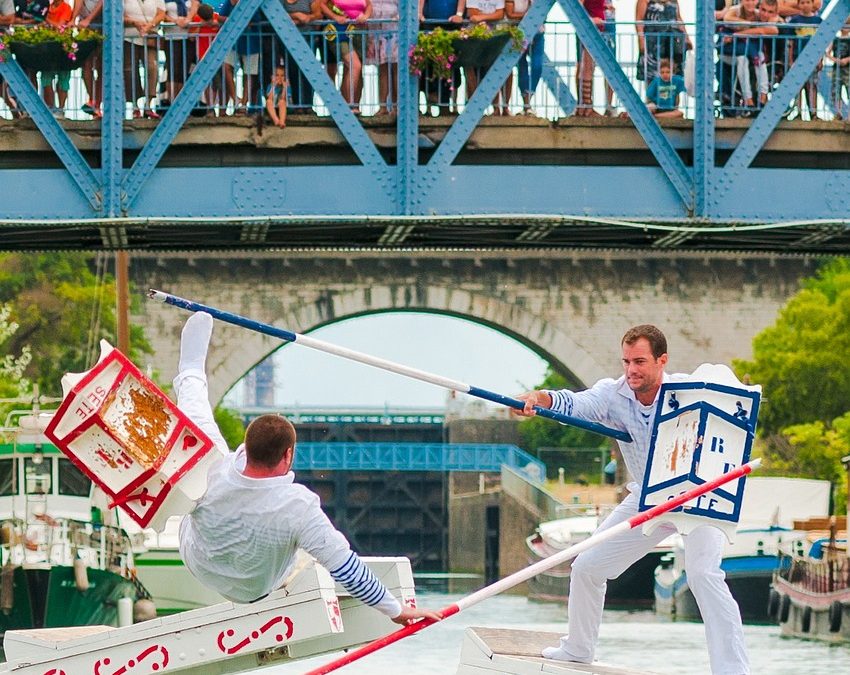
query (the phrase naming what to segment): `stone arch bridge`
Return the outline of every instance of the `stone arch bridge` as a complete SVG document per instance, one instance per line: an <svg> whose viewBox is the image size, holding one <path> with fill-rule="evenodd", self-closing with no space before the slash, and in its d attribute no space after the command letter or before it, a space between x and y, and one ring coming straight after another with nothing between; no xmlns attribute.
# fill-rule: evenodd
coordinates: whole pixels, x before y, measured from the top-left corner
<svg viewBox="0 0 850 675"><path fill-rule="evenodd" d="M653 322L666 331L670 345L670 370L690 371L703 362L726 362L751 355L751 338L775 320L778 310L798 288L800 279L815 272L814 262L807 257L758 254L712 254L677 252L565 252L550 250L510 251L334 251L133 254L130 274L137 291L156 288L301 333L350 317L385 311L425 311L459 316L494 328L526 344L580 386L619 372L619 338L630 325ZM281 344L278 340L229 325L217 326L208 362L211 399L217 402L236 381ZM184 311L145 300L137 308L132 320L143 325L155 350L148 363L166 379L175 371Z"/></svg>

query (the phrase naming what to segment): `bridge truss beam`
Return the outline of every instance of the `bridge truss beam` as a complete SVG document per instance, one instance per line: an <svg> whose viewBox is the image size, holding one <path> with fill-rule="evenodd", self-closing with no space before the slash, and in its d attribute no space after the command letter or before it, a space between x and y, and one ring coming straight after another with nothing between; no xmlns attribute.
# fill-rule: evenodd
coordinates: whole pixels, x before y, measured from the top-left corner
<svg viewBox="0 0 850 675"><path fill-rule="evenodd" d="M101 123L99 167L75 145L75 136L53 116L15 60L0 63L0 72L58 159L61 168L1 167L3 248L153 249L339 245L376 246L500 245L681 247L786 250L789 245L805 252L846 252L850 205L850 169L797 168L791 161L779 166L752 166L776 128L783 113L850 12L850 0L837 0L773 96L723 165L717 161L714 110L714 16L707 3L698 3L696 111L689 148L647 111L636 90L578 0L547 0L533 5L520 24L526 36L535 34L557 1L623 103L655 163L585 166L581 164L465 163L463 155L491 100L519 58L507 45L429 157L423 155L417 79L410 73L408 51L416 37L418 5L414 0L401 0L399 28L400 82L394 149L382 148L350 109L278 0L242 0L134 160L127 153L136 130L123 123L122 15L118 4L108 2L105 11L104 119ZM201 166L163 166L162 160L198 98L257 9L263 12L284 46L320 96L357 162L353 164ZM562 75L547 61L543 79L566 113L576 106Z"/></svg>

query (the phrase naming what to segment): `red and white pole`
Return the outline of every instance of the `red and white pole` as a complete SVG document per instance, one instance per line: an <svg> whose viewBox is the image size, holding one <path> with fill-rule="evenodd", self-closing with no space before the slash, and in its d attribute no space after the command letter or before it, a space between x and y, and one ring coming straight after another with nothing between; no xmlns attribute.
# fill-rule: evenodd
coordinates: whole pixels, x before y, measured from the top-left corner
<svg viewBox="0 0 850 675"><path fill-rule="evenodd" d="M725 484L749 474L760 465L761 459L756 459L722 475L616 525L595 534L585 540L547 558L514 573L461 599L456 603L444 607L439 612L444 619L513 587L549 569L567 561L584 551L687 503ZM305 675L324 675L422 630L438 622L428 619L423 619L378 639L346 654L338 659L309 672Z"/></svg>

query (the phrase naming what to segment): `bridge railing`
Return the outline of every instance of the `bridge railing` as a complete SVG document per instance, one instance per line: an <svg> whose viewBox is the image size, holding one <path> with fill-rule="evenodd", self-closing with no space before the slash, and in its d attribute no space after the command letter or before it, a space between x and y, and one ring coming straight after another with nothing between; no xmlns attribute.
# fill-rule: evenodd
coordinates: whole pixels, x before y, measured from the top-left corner
<svg viewBox="0 0 850 675"><path fill-rule="evenodd" d="M377 19L346 28L327 20L301 26L301 35L347 102L363 116L388 115L398 105L398 20ZM242 59L229 55L192 108L192 116L210 118L249 114L266 116L265 105L275 66L283 65L288 76L287 107L291 114L330 116L329 109L278 38L272 25L266 21L253 24L241 37L252 40L256 54ZM775 24L719 24L714 40L714 107L716 116L753 118L761 111L806 43L783 27L779 33L753 36L731 32L744 29L770 30ZM529 114L554 121L572 114L582 94L578 82L582 48L572 23L549 17L540 33L525 37L531 48L514 67L487 114ZM142 117L148 108L161 117L215 39L219 26L203 23L175 34L175 25L163 23L158 31L138 39L139 44L125 42L125 57L135 68L125 65L125 118ZM694 24L683 24L681 31L648 33L643 51L636 22L611 22L603 32L603 38L643 101L661 59L670 60L673 76L682 76L696 40ZM52 71L26 66L26 72L56 116L76 120L99 120L102 52L98 48L72 71L66 99L57 99L46 78ZM841 120L847 115L850 92L850 66L831 44L805 88L814 94L805 111L795 102L789 103L786 118ZM421 115L450 116L464 112L471 91L466 68L456 64L449 79L430 78L428 70L419 77L418 111ZM626 113L625 108L597 67L593 75L592 101L595 110L612 117ZM21 110L15 97L1 84L0 117L12 120ZM677 108L687 119L695 116L693 88L680 94ZM520 86L531 86L535 89L526 106ZM356 57L357 78L347 73ZM155 64L155 72L147 73L148 58ZM427 21L421 27L424 33L432 29ZM539 77L527 70L540 68Z"/></svg>
<svg viewBox="0 0 850 675"><path fill-rule="evenodd" d="M391 471L444 471L499 472L504 465L540 480L545 476L545 466L538 460L515 445L505 444L437 444L415 443L328 443L304 442L298 444L295 453L295 470Z"/></svg>

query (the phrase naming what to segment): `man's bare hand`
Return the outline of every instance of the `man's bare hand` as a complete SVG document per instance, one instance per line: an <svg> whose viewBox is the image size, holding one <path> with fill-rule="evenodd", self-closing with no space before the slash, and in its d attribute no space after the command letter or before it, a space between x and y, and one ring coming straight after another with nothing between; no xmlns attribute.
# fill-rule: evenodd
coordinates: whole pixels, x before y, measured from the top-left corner
<svg viewBox="0 0 850 675"><path fill-rule="evenodd" d="M532 416L536 415L534 408L536 406L547 408L551 408L552 402L550 394L543 391L532 391L517 396L516 398L525 402L525 406L523 410L512 409L512 412L521 416Z"/></svg>
<svg viewBox="0 0 850 675"><path fill-rule="evenodd" d="M392 619L392 621L403 626L408 625L422 619L429 619L435 621L439 621L443 618L438 612L431 610L414 608L403 606L402 611L398 616Z"/></svg>

